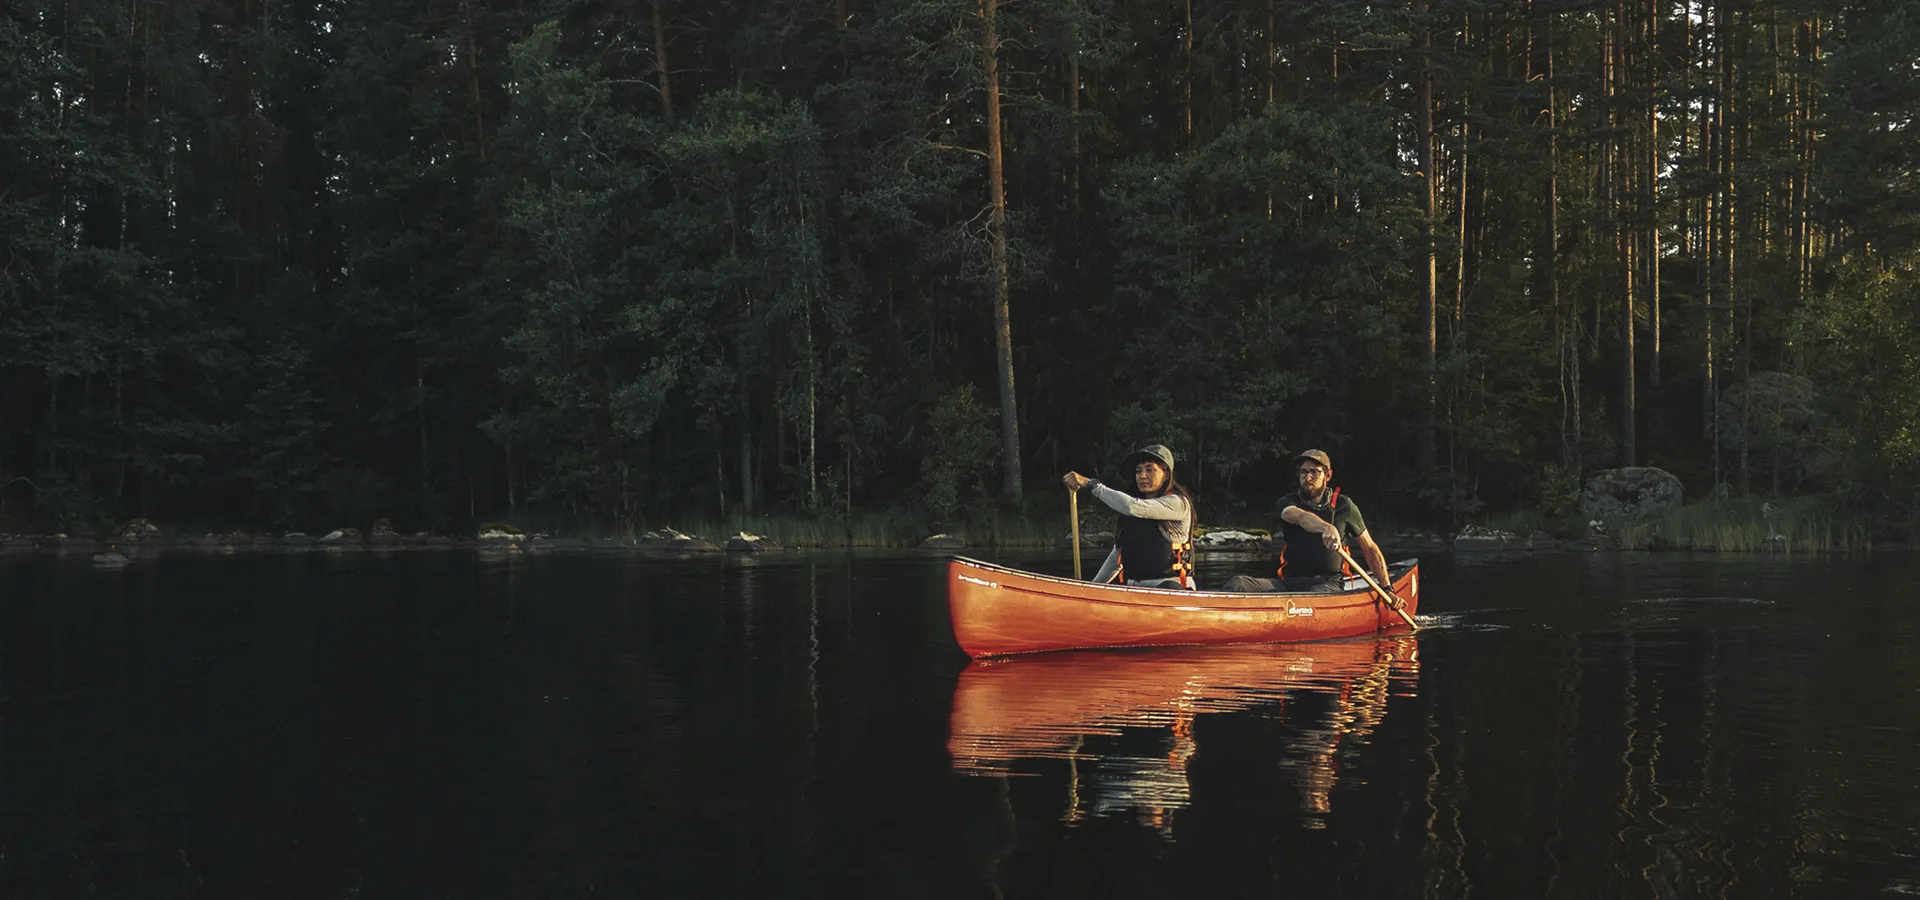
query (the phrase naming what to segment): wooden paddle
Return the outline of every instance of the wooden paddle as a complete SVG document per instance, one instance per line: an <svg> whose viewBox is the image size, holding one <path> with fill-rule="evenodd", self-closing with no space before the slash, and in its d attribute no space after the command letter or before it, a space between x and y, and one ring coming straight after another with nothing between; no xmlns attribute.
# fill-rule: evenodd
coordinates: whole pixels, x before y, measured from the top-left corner
<svg viewBox="0 0 1920 900"><path fill-rule="evenodd" d="M1414 619L1406 612L1400 600L1381 586L1364 567L1357 563L1344 546L1336 547L1338 553L1354 571L1358 572L1363 579L1377 593L1390 609L1392 609L1409 625L1410 629L1417 631L1418 626Z"/></svg>
<svg viewBox="0 0 1920 900"><path fill-rule="evenodd" d="M1069 487L1070 505L1070 514L1072 523L1071 530L1074 576L1075 580L1083 580L1081 552L1080 527L1077 510L1077 491Z"/></svg>

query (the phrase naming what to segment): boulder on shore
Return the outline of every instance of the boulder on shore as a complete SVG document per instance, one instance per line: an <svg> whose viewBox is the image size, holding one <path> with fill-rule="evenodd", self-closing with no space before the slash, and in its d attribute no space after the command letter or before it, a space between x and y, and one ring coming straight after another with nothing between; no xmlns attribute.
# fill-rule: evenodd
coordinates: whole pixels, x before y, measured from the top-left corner
<svg viewBox="0 0 1920 900"><path fill-rule="evenodd" d="M1683 501L1683 488L1679 479L1667 471L1654 467L1625 467L1594 472L1589 478L1580 498L1580 511L1591 519L1603 521L1639 520L1663 511L1679 507Z"/></svg>
<svg viewBox="0 0 1920 900"><path fill-rule="evenodd" d="M671 528L664 528L657 530L645 532L637 544L641 549L656 550L666 550L678 552L715 552L722 549L713 543L695 536L679 532Z"/></svg>
<svg viewBox="0 0 1920 900"><path fill-rule="evenodd" d="M965 549L967 545L963 539L948 533L940 533L929 536L920 545L923 549L942 550L956 550Z"/></svg>
<svg viewBox="0 0 1920 900"><path fill-rule="evenodd" d="M725 541L724 549L731 552L747 552L754 553L776 551L783 549L781 545L772 539L742 531Z"/></svg>
<svg viewBox="0 0 1920 900"><path fill-rule="evenodd" d="M502 523L487 523L478 528L477 539L481 541L502 541L515 542L527 540L525 531L514 526Z"/></svg>
<svg viewBox="0 0 1920 900"><path fill-rule="evenodd" d="M92 562L96 565L104 567L119 567L127 565L130 561L128 557L116 552L107 552L93 555Z"/></svg>
<svg viewBox="0 0 1920 900"><path fill-rule="evenodd" d="M340 529L335 529L319 539L319 542L325 544L353 543L361 541L361 534L357 526Z"/></svg>
<svg viewBox="0 0 1920 900"><path fill-rule="evenodd" d="M1506 531L1467 525L1456 536L1453 542L1454 551L1497 551L1518 548L1525 545L1517 535Z"/></svg>
<svg viewBox="0 0 1920 900"><path fill-rule="evenodd" d="M156 540L162 537L161 531L148 520L144 518L136 518L128 522L118 530L118 535L121 539L129 541Z"/></svg>
<svg viewBox="0 0 1920 900"><path fill-rule="evenodd" d="M1204 532L1195 538L1194 542L1197 547L1209 549L1258 549L1271 542L1271 537L1236 529L1217 529Z"/></svg>

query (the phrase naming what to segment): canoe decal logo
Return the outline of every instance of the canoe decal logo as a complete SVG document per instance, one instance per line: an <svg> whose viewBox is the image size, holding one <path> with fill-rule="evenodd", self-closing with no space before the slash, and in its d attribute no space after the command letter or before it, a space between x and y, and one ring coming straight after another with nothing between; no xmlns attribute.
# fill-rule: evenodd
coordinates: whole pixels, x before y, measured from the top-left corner
<svg viewBox="0 0 1920 900"><path fill-rule="evenodd" d="M1289 606L1286 611L1288 616L1293 617L1299 616L1310 617L1314 615L1314 607L1297 607Z"/></svg>
<svg viewBox="0 0 1920 900"><path fill-rule="evenodd" d="M960 580L989 588L999 588L997 583L980 579L966 574L961 574L957 576Z"/></svg>

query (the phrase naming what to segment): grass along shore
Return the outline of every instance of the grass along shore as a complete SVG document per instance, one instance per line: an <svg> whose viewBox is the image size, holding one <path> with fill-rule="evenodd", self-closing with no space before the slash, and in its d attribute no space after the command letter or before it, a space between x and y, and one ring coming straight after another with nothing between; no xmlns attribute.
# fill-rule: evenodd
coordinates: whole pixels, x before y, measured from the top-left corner
<svg viewBox="0 0 1920 900"><path fill-rule="evenodd" d="M936 532L954 535L972 549L1036 549L1060 547L1069 527L1064 511L1044 514L1028 511L981 511L938 529L923 515L905 509L818 516L790 513L648 522L647 528L578 522L566 517L532 514L478 526L506 524L522 534L634 541L648 530L668 527L719 544L742 532L775 540L780 546L805 549L912 549ZM1908 547L1920 530L1920 523L1888 519L1857 511L1830 497L1709 500L1669 510L1642 521L1606 523L1600 546L1632 551L1657 550L1800 553L1821 552L1864 552ZM1483 526L1526 538L1540 532L1575 544L1593 537L1587 518L1577 515L1553 517L1534 509L1494 515ZM203 523L159 523L166 544L206 534L253 533L255 529L219 527ZM56 529L33 528L15 520L0 528L0 544L25 543L34 535L52 535ZM1111 530L1111 517L1083 516L1083 535ZM1383 517L1373 530L1384 546L1396 544L1394 524ZM433 533L472 541L476 525L453 526ZM73 536L111 543L119 529L100 529L97 535L83 532ZM1199 533L1234 528L1264 534L1264 530L1217 524L1201 524ZM308 532L317 538L329 529Z"/></svg>
<svg viewBox="0 0 1920 900"><path fill-rule="evenodd" d="M1064 515L1044 518L1017 512L978 516L937 530L922 517L903 512L886 511L840 516L813 517L793 514L777 515L733 516L714 521L692 521L671 526L678 531L720 543L741 532L771 539L786 547L815 548L905 549L919 547L930 534L945 533L961 539L968 547L1009 548L1041 548L1053 546L1070 528ZM630 537L640 537L638 530Z"/></svg>
<svg viewBox="0 0 1920 900"><path fill-rule="evenodd" d="M1751 498L1702 501L1665 511L1639 522L1605 523L1607 534L1623 550L1691 550L1729 552L1864 552L1913 539L1913 523L1893 522L1850 510L1831 497L1797 497L1767 499ZM1579 515L1552 519L1536 511L1522 511L1492 518L1490 526L1523 536L1538 530L1564 538L1583 538L1590 534L1589 522Z"/></svg>

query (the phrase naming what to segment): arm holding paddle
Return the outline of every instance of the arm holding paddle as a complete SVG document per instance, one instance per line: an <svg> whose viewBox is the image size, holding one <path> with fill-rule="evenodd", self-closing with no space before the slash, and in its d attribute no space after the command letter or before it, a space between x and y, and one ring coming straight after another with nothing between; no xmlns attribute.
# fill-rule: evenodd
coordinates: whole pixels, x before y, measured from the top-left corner
<svg viewBox="0 0 1920 900"><path fill-rule="evenodd" d="M1188 514L1188 506L1185 498L1176 494L1169 494L1157 497L1143 498L1110 488L1096 480L1068 472L1067 479L1079 478L1082 486L1090 486L1094 497L1117 513L1138 518L1177 522L1185 520ZM1073 487L1073 482L1069 481L1069 487Z"/></svg>
<svg viewBox="0 0 1920 900"><path fill-rule="evenodd" d="M1348 564L1358 571L1361 577L1385 604L1404 620L1411 630L1418 631L1419 627L1413 617L1406 611L1404 601L1389 591L1369 573L1359 567L1345 548L1341 547L1338 551Z"/></svg>
<svg viewBox="0 0 1920 900"><path fill-rule="evenodd" d="M1281 510L1280 517L1283 522L1295 525L1309 532L1319 534L1328 550L1337 550L1341 544L1339 530L1333 523L1298 506L1288 505Z"/></svg>
<svg viewBox="0 0 1920 900"><path fill-rule="evenodd" d="M1279 515L1283 521L1296 525L1309 532L1319 534L1328 549L1339 551L1357 573L1362 567L1345 552L1339 526L1297 506L1286 506ZM1391 583L1384 555L1368 531L1363 528L1352 539L1352 543L1359 547L1368 568L1382 584Z"/></svg>
<svg viewBox="0 0 1920 900"><path fill-rule="evenodd" d="M1095 479L1070 471L1063 478L1063 482L1070 490L1070 514L1072 518L1072 537L1076 579L1083 577L1080 562L1080 539L1077 496L1079 490L1089 485L1099 486ZM1109 552L1093 580L1097 583L1105 583L1111 581L1119 572L1118 546Z"/></svg>
<svg viewBox="0 0 1920 900"><path fill-rule="evenodd" d="M1363 531L1353 539L1352 544L1359 547L1366 566L1383 585L1391 585L1391 579L1383 552L1371 537L1369 531ZM1356 571L1361 567L1355 565Z"/></svg>

